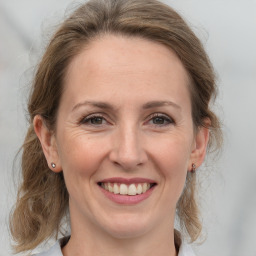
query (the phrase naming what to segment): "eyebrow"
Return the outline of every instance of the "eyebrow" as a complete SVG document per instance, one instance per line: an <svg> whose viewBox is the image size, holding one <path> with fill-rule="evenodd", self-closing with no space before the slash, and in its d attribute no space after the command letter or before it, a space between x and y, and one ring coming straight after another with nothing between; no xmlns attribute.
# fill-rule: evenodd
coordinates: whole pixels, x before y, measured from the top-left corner
<svg viewBox="0 0 256 256"><path fill-rule="evenodd" d="M80 103L79 103L74 106L72 110L73 111L80 107L85 106L91 106L96 107L102 109L115 110L115 108L111 105L109 103L94 101L85 101Z"/></svg>
<svg viewBox="0 0 256 256"><path fill-rule="evenodd" d="M85 106L91 106L96 107L102 109L112 110L116 111L118 109L116 108L110 104L105 102L93 101L85 101L75 105L72 110L73 111L80 107ZM171 101L151 101L144 104L143 103L142 109L148 109L156 107L169 106L171 106L179 110L181 109L181 107L175 103Z"/></svg>
<svg viewBox="0 0 256 256"><path fill-rule="evenodd" d="M149 102L143 105L142 107L143 109L147 109L157 107L167 106L171 106L178 109L181 109L181 107L175 103L171 101L153 101Z"/></svg>

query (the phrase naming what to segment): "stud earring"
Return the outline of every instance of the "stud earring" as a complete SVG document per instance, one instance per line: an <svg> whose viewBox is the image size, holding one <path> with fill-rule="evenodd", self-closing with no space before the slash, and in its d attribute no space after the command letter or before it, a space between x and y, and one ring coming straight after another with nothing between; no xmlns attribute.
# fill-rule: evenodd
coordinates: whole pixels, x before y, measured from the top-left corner
<svg viewBox="0 0 256 256"><path fill-rule="evenodd" d="M51 164L52 168L55 168L56 166L56 164L52 162Z"/></svg>
<svg viewBox="0 0 256 256"><path fill-rule="evenodd" d="M196 170L196 164L192 163L192 172L194 173Z"/></svg>

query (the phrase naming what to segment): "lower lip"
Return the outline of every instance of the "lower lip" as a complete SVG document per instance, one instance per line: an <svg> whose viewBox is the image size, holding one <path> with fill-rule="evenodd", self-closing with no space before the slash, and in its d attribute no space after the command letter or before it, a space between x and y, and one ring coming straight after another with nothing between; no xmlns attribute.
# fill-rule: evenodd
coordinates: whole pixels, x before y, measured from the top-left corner
<svg viewBox="0 0 256 256"><path fill-rule="evenodd" d="M115 194L108 191L99 186L104 195L112 201L118 204L127 205L132 205L137 204L147 199L152 193L155 187L156 186L154 186L145 192L145 193L132 196L126 195Z"/></svg>

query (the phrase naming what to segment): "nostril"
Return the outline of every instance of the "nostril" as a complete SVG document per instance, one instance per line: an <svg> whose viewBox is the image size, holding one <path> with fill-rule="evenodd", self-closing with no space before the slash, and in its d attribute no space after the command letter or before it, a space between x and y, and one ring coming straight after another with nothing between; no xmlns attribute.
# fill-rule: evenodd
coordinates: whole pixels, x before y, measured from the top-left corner
<svg viewBox="0 0 256 256"><path fill-rule="evenodd" d="M119 144L118 146L114 147L111 151L109 155L109 160L115 165L121 167L126 170L132 170L138 166L140 166L147 162L148 158L146 153L143 148L137 145L134 138L130 138L125 139L120 139Z"/></svg>

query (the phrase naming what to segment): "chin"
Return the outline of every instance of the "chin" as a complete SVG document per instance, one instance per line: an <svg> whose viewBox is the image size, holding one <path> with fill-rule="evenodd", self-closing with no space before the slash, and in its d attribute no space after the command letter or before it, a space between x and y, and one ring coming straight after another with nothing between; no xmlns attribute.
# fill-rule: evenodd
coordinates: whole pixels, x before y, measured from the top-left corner
<svg viewBox="0 0 256 256"><path fill-rule="evenodd" d="M127 215L129 216L124 216L114 217L113 215L112 222L114 219L114 223L109 223L108 227L106 227L108 233L113 237L121 239L129 239L133 238L138 237L144 234L149 230L151 225L147 222L145 218L140 217L139 219L138 217L131 215Z"/></svg>

